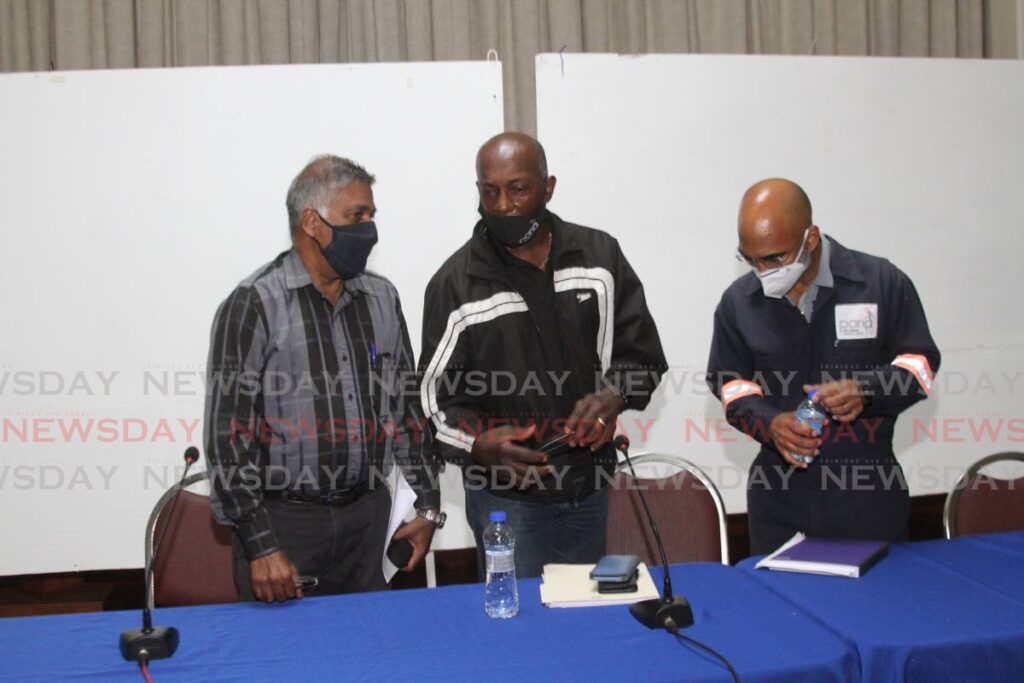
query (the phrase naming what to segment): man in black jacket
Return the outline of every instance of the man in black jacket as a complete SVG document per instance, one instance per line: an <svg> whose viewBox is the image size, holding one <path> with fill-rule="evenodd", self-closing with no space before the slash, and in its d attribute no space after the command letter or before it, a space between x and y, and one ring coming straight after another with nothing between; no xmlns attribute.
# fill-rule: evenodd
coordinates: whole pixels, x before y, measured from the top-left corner
<svg viewBox="0 0 1024 683"><path fill-rule="evenodd" d="M543 147L528 135L509 133L496 136L483 145L476 158L481 217L470 239L441 266L426 288L421 362L423 406L432 423L441 457L463 467L467 517L476 539L481 574L484 566L482 535L491 511L504 510L516 536L516 570L520 576L539 576L545 563L594 563L604 554L607 484L617 462L611 443L618 415L627 408L644 409L666 366L658 332L646 304L641 283L623 255L616 240L606 233L565 222L547 210L557 180L548 174Z"/></svg>

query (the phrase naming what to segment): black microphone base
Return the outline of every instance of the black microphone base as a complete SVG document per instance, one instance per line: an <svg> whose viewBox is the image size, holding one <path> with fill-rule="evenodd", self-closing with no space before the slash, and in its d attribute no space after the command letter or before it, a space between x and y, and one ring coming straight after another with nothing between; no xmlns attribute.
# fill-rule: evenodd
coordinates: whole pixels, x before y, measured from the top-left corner
<svg viewBox="0 0 1024 683"><path fill-rule="evenodd" d="M635 603L630 606L630 612L639 622L651 629L664 629L672 631L688 627L694 624L692 610L686 598L681 596L676 596L669 599L656 598Z"/></svg>
<svg viewBox="0 0 1024 683"><path fill-rule="evenodd" d="M120 650L125 659L131 661L138 661L142 658L141 653L145 653L144 657L147 661L168 658L174 654L179 644L179 633L177 629L172 627L157 627L147 631L143 629L135 629L122 632L120 638Z"/></svg>

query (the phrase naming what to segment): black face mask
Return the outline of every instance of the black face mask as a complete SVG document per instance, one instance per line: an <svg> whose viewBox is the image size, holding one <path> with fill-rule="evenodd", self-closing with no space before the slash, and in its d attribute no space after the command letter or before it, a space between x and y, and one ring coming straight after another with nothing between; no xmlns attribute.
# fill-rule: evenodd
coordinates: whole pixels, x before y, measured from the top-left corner
<svg viewBox="0 0 1024 683"><path fill-rule="evenodd" d="M547 218L547 208L542 204L532 216L508 216L487 214L481 205L478 209L487 230L498 242L509 247L519 247L528 243L540 232L541 222Z"/></svg>
<svg viewBox="0 0 1024 683"><path fill-rule="evenodd" d="M321 251L331 268L344 280L348 280L357 276L365 270L368 258L373 248L378 241L377 229L373 221L351 225L339 226L331 224L320 216L321 220L332 230L332 238L327 247L321 247Z"/></svg>

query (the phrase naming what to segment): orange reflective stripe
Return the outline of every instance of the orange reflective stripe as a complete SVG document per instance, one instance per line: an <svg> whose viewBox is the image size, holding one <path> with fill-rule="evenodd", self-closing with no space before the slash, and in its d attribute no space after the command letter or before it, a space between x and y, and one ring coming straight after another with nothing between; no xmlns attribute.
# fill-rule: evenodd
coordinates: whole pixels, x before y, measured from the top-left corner
<svg viewBox="0 0 1024 683"><path fill-rule="evenodd" d="M926 394L930 392L932 385L934 376L928 360L925 356L918 354L901 354L894 359L891 364L905 369L913 374Z"/></svg>
<svg viewBox="0 0 1024 683"><path fill-rule="evenodd" d="M763 390L757 383L747 380L737 379L729 382L722 386L720 393L722 404L725 409L732 401L751 395L758 395L763 396Z"/></svg>

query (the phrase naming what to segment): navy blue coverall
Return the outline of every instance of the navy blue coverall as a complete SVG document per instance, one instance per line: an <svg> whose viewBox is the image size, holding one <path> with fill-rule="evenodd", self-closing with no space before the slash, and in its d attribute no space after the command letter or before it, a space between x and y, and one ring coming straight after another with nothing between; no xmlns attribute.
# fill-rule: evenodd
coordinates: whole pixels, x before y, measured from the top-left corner
<svg viewBox="0 0 1024 683"><path fill-rule="evenodd" d="M887 260L847 249L830 237L833 288L819 288L810 323L791 301L766 297L753 271L739 278L726 290L716 310L707 382L723 404L729 423L763 444L750 470L747 495L752 555L771 552L799 531L812 536L899 540L905 536L910 503L906 482L893 451L892 440L897 415L928 395L941 356L930 334L925 314L911 279ZM866 409L850 424L831 421L824 431L820 454L806 471L787 464L771 440L770 423L780 412L793 411L805 397L801 386L845 379L859 380L868 396Z"/></svg>

